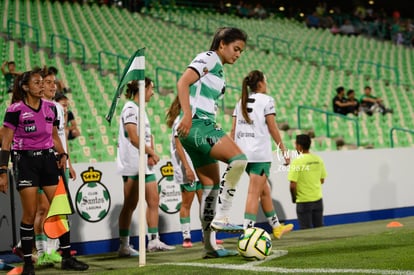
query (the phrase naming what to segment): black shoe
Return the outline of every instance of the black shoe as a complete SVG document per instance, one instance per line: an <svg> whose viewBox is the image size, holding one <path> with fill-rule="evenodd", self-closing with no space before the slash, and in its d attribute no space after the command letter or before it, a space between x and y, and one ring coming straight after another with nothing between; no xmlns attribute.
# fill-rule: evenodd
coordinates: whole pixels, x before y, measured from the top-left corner
<svg viewBox="0 0 414 275"><path fill-rule="evenodd" d="M35 271L34 266L33 264L24 264L23 270L21 274L24 275L35 275Z"/></svg>
<svg viewBox="0 0 414 275"><path fill-rule="evenodd" d="M64 270L74 270L81 271L86 270L90 267L87 264L77 260L75 257L72 257L68 258L63 258L61 264L61 269Z"/></svg>

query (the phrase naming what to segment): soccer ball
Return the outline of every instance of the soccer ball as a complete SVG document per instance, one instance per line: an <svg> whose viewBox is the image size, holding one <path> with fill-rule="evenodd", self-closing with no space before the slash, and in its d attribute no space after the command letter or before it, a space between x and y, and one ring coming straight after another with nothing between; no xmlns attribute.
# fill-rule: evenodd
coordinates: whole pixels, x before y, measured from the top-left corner
<svg viewBox="0 0 414 275"><path fill-rule="evenodd" d="M239 238L237 248L242 257L251 260L262 260L269 256L271 252L272 248L272 243L270 235L264 230L260 228L255 227L251 227L246 229L243 234Z"/></svg>

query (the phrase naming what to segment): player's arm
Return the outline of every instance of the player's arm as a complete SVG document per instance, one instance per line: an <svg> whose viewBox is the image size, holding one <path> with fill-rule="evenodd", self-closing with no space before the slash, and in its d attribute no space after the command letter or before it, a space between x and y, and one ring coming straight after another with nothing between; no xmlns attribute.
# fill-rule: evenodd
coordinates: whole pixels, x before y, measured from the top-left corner
<svg viewBox="0 0 414 275"><path fill-rule="evenodd" d="M66 168L66 162L69 157L64 147L63 146L59 136L57 126L55 126L54 125L52 134L54 145L55 151L57 152L58 158L58 164L59 168L63 168L64 171Z"/></svg>
<svg viewBox="0 0 414 275"><path fill-rule="evenodd" d="M188 180L192 182L195 180L195 177L193 169L187 159L185 153L184 149L178 137L176 136L173 138L175 139L176 151L179 158L183 164L186 174Z"/></svg>
<svg viewBox="0 0 414 275"><path fill-rule="evenodd" d="M138 149L139 149L139 137L137 133L137 125L133 123L128 123L124 125L124 127L128 135L130 141L132 145ZM159 158L152 147L145 144L145 152L148 156L152 157L156 156L159 160Z"/></svg>
<svg viewBox="0 0 414 275"><path fill-rule="evenodd" d="M296 203L297 189L297 183L293 181L290 181L290 191L292 202L292 203Z"/></svg>
<svg viewBox="0 0 414 275"><path fill-rule="evenodd" d="M199 74L195 70L191 68L187 68L186 70L177 82L177 86L178 96L181 108L183 115L180 123L178 126L177 130L180 135L187 136L191 128L192 124L192 113L190 105L190 86L200 78Z"/></svg>
<svg viewBox="0 0 414 275"><path fill-rule="evenodd" d="M236 123L237 119L236 116L233 116L232 119L232 126L230 134L230 136L234 141L235 139L235 133Z"/></svg>
<svg viewBox="0 0 414 275"><path fill-rule="evenodd" d="M283 155L285 159L285 165L287 165L290 163L290 159L288 154L285 154L286 150L287 151L285 146L283 143L277 124L275 120L275 116L274 114L270 114L265 117L269 132L271 136L279 148L283 153Z"/></svg>
<svg viewBox="0 0 414 275"><path fill-rule="evenodd" d="M12 141L13 140L14 130L10 128L6 127L2 127L2 139L0 155L0 169L6 169L6 172L7 171L9 159L10 159L10 153ZM6 193L8 189L8 177L7 173L1 173L0 176L0 192Z"/></svg>

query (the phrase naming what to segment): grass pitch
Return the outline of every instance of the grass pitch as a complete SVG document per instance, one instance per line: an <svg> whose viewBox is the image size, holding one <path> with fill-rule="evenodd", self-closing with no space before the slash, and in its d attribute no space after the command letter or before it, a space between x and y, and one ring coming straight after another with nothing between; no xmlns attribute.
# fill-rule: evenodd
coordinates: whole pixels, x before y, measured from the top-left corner
<svg viewBox="0 0 414 275"><path fill-rule="evenodd" d="M296 230L283 236L282 240L273 240L273 254L264 261L246 261L240 256L217 259L201 259L202 243L195 243L192 249L184 249L177 245L177 251L149 253L146 256L146 266L140 267L138 258L118 258L117 253L112 253L78 257L90 264L90 269L83 272L73 272L61 271L58 265L51 268L36 269L36 274L101 274L105 275L136 274L198 274L282 274L286 273L297 274L414 274L414 217L397 219L404 227L389 228L385 226L392 220L387 220L332 226L309 230ZM231 239L225 239L225 248L236 249L237 238Z"/></svg>

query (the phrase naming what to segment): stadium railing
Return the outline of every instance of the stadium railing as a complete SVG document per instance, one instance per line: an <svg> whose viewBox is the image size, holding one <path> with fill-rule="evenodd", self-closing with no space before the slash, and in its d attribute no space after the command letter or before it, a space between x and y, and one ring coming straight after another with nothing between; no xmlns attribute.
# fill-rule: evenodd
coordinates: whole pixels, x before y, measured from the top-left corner
<svg viewBox="0 0 414 275"><path fill-rule="evenodd" d="M393 133L398 131L402 132L411 133L413 136L414 134L414 130L410 129L403 128L399 127L392 127L389 132L390 143L390 147L393 148L394 148L394 137Z"/></svg>
<svg viewBox="0 0 414 275"><path fill-rule="evenodd" d="M353 118L343 115L324 110L309 106L307 106L301 105L297 107L297 113L298 129L302 129L301 120L301 111L304 110L311 110L320 113L325 114L326 122L326 135L327 137L331 137L330 121L330 117L338 117L344 120L351 121L353 122L355 126L355 130L356 144L359 148L360 144L360 127L358 118Z"/></svg>

